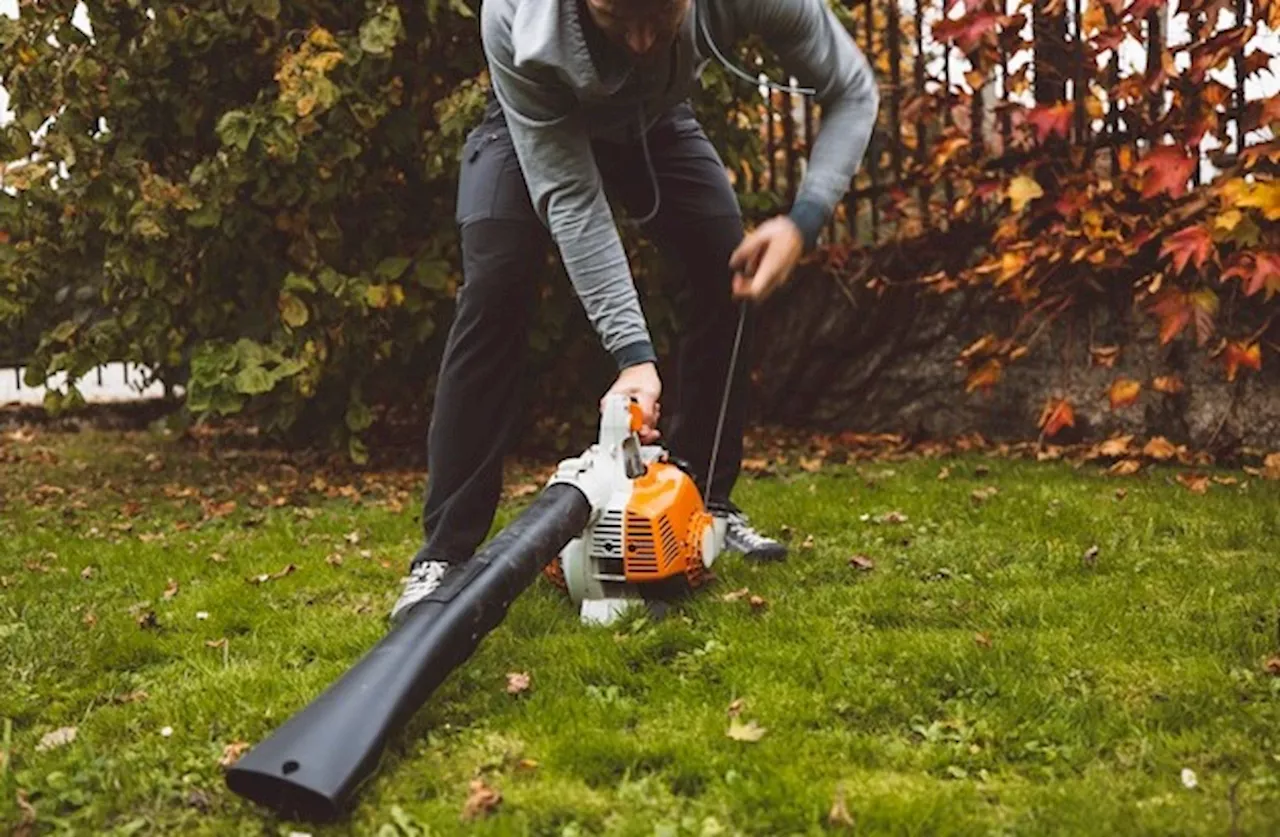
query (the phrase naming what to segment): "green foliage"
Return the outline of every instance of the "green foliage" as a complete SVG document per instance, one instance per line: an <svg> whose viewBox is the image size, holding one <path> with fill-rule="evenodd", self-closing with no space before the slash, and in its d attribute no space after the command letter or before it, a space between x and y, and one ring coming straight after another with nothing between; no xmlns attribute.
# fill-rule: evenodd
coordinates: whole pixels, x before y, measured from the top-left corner
<svg viewBox="0 0 1280 837"><path fill-rule="evenodd" d="M68 388L51 399L51 407L77 404L76 381L104 361L126 361L147 366L167 385L184 385L191 416L250 415L270 429L347 443L352 403L421 402L430 388L460 275L453 215L459 149L484 107L487 88L474 8L461 0L280 3L276 0L207 0L179 5L88 2L92 40L69 23L73 3L25 4L17 21L0 17L0 80L9 92L16 119L0 133L4 193L0 191L0 330L34 338L0 352L31 355L26 382L35 387L57 372L68 373ZM599 371L601 352L566 281L551 273L530 342L537 371L555 365L561 376L542 397L579 399L583 378L564 366ZM750 126L713 120L710 129L735 169L754 154ZM699 105L724 112L736 92L714 72ZM664 335L669 317L656 287L646 289L646 306ZM629 238L642 272L654 269L650 253Z"/></svg>

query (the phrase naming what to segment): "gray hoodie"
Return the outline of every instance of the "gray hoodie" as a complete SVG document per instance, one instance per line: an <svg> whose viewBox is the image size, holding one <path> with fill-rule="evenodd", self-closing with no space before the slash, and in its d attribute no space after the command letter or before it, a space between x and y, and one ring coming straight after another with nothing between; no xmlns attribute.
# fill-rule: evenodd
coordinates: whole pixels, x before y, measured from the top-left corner
<svg viewBox="0 0 1280 837"><path fill-rule="evenodd" d="M790 215L801 229L808 249L845 193L865 153L878 111L879 96L868 62L824 0L695 0L670 50L658 60L639 65L624 60L593 62L583 27L593 25L576 0L483 0L481 15L482 40L495 95L501 105L535 211L550 230L571 281L591 323L620 368L655 359L650 338L625 253L590 145L593 138L628 139L653 125L667 110L690 97L703 69L713 57L741 75L724 57L739 40L756 34L776 54L784 69L811 90L822 111L821 124Z"/></svg>

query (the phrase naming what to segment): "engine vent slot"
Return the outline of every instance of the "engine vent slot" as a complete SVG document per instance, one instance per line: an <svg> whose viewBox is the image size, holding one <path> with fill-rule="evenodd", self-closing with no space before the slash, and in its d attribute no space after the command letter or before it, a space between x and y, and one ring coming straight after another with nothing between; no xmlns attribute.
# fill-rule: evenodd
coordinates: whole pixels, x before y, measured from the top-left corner
<svg viewBox="0 0 1280 837"><path fill-rule="evenodd" d="M628 513L626 521L626 536L627 552L625 558L628 575L641 574L656 574L658 570L658 562L652 524L648 519L638 514Z"/></svg>

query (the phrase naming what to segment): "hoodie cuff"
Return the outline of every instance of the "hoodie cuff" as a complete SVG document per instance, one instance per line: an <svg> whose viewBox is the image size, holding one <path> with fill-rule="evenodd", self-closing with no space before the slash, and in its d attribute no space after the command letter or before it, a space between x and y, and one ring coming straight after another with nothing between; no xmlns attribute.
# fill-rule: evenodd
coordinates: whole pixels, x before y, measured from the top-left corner
<svg viewBox="0 0 1280 837"><path fill-rule="evenodd" d="M657 358L651 342L646 339L619 347L612 352L615 361L620 371L630 367L650 362L656 363Z"/></svg>
<svg viewBox="0 0 1280 837"><path fill-rule="evenodd" d="M828 211L820 204L810 200L801 199L796 201L792 207L789 216L801 231L805 253L812 251L816 246L819 235L828 218Z"/></svg>

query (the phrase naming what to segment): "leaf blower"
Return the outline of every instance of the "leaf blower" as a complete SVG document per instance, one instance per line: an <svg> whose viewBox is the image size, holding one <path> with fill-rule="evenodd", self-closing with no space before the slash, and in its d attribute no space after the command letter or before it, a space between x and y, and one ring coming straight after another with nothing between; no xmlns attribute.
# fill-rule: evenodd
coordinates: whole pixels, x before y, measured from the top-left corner
<svg viewBox="0 0 1280 837"><path fill-rule="evenodd" d="M639 444L640 409L625 396L610 396L603 405L598 441L577 457L564 460L537 499L471 559L448 574L441 586L412 610L338 681L230 768L225 779L231 790L291 818L322 821L340 817L360 783L372 774L390 736L397 732L453 670L469 659L485 636L499 625L515 598L543 573L569 594L585 623L611 623L632 603L662 600L700 586L724 544L724 523L709 513L693 478L660 447Z"/></svg>

